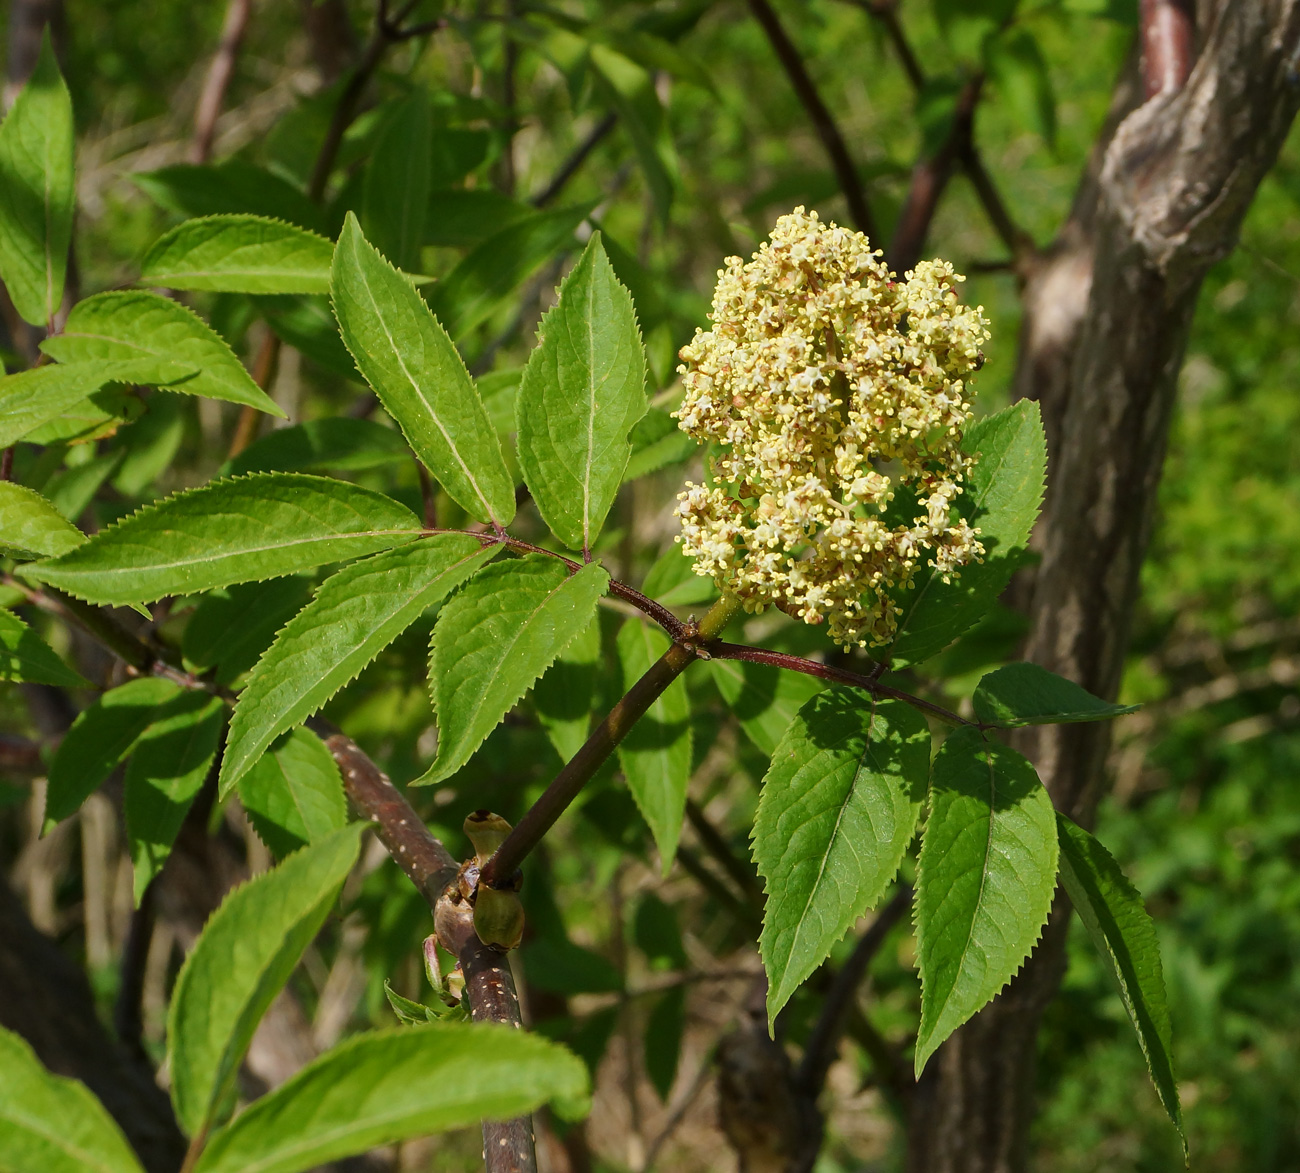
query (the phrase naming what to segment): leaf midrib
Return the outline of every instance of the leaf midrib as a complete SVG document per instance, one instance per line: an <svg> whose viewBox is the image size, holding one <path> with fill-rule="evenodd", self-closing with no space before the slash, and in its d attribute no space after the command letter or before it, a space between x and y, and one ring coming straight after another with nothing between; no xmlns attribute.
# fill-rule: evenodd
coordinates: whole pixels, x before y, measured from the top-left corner
<svg viewBox="0 0 1300 1173"><path fill-rule="evenodd" d="M0 1120L6 1120L18 1127L44 1140L58 1150L83 1161L91 1170L101 1170L105 1173L117 1173L121 1166L102 1163L96 1159L93 1154L68 1142L65 1136L57 1132L49 1132L37 1126L45 1122L38 1120L31 1120L22 1114L14 1112L11 1107L0 1112Z"/></svg>

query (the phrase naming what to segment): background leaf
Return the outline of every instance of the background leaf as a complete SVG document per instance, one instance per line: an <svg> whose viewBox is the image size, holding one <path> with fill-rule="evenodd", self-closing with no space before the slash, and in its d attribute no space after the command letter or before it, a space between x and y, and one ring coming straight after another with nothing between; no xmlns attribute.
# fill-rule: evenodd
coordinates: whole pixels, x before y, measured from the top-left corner
<svg viewBox="0 0 1300 1173"><path fill-rule="evenodd" d="M346 344L359 368L418 455L450 496L477 520L505 525L515 516L514 487L503 462L497 438L463 362L447 334L406 279L366 241L354 216L349 215L335 252L332 281L333 306Z"/></svg>
<svg viewBox="0 0 1300 1173"><path fill-rule="evenodd" d="M333 245L323 237L283 221L256 216L235 214L187 220L157 239L142 263L141 282L178 289L239 292L257 294L328 293Z"/></svg>
<svg viewBox="0 0 1300 1173"><path fill-rule="evenodd" d="M137 907L147 887L161 869L193 801L201 789L215 757L225 716L223 700L202 691L182 692L154 712L149 725L134 746L125 774L124 805L126 828L134 870L134 896Z"/></svg>
<svg viewBox="0 0 1300 1173"><path fill-rule="evenodd" d="M1183 1141L1186 1155L1187 1141L1182 1122L1177 1082L1173 1074L1171 1028L1156 930L1140 896L1101 842L1058 812L1061 880L1073 905L1114 980L1137 1036L1158 1096Z"/></svg>
<svg viewBox="0 0 1300 1173"><path fill-rule="evenodd" d="M228 159L215 164L196 165L182 164L130 175L130 180L146 192L160 206L188 217L199 217L235 213L244 213L286 221L316 233L324 232L324 219L320 208L289 181L269 170L239 159Z"/></svg>
<svg viewBox="0 0 1300 1173"><path fill-rule="evenodd" d="M357 471L389 465L410 459L411 452L402 435L393 429L370 420L341 417L330 417L274 430L258 439L224 466L223 472L233 474L262 471L293 471L302 472Z"/></svg>
<svg viewBox="0 0 1300 1173"><path fill-rule="evenodd" d="M526 482L542 515L554 534L573 550L590 551L622 481L630 450L629 431L645 412L645 360L631 298L612 270L596 233L560 288L558 303L542 318L539 343L530 356L517 397L518 458Z"/></svg>
<svg viewBox="0 0 1300 1173"><path fill-rule="evenodd" d="M562 760L566 762L576 754L589 735L601 652L601 635L598 615L594 617L574 638L562 654L540 678L534 688L533 699L540 723Z"/></svg>
<svg viewBox="0 0 1300 1173"><path fill-rule="evenodd" d="M1022 24L1017 24L987 39L984 44L984 58L987 72L1018 122L1039 135L1050 149L1055 149L1057 128L1056 99L1049 71L1037 38L1031 30Z"/></svg>
<svg viewBox="0 0 1300 1173"><path fill-rule="evenodd" d="M116 604L140 602L293 573L325 563L354 558L414 540L422 531L417 517L390 497L341 481L298 474L254 474L211 483L145 507L102 531L84 545L55 560L41 562L23 570L28 577L52 584L90 602Z"/></svg>
<svg viewBox="0 0 1300 1173"><path fill-rule="evenodd" d="M299 727L274 742L241 780L238 789L240 800L259 837L281 859L306 844L316 842L347 824L347 804L339 769L327 747L312 732Z"/></svg>
<svg viewBox="0 0 1300 1173"><path fill-rule="evenodd" d="M760 664L715 658L708 662L709 670L720 693L737 718L744 732L761 752L770 757L804 704L823 689L823 684L813 676ZM697 578L692 573L691 578L710 586L712 581Z"/></svg>
<svg viewBox="0 0 1300 1173"><path fill-rule="evenodd" d="M126 756L153 719L156 711L179 693L178 685L159 677L140 677L107 692L79 714L58 746L49 770L43 833L76 811L88 795L94 792Z"/></svg>
<svg viewBox="0 0 1300 1173"><path fill-rule="evenodd" d="M853 689L831 688L807 701L778 745L764 781L753 833L754 857L768 893L760 949L769 983L767 1003L769 1023L854 923L873 908L893 880L914 833L929 770L930 732L924 717L902 701L872 699Z"/></svg>
<svg viewBox="0 0 1300 1173"><path fill-rule="evenodd" d="M229 685L254 666L281 628L306 605L312 594L313 582L308 575L290 575L268 581L239 584L209 593L193 611L182 637L182 650L186 663L201 671L211 670L216 684Z"/></svg>
<svg viewBox="0 0 1300 1173"><path fill-rule="evenodd" d="M176 385L179 391L245 405L284 419L284 413L257 385L223 339L189 309L165 297L147 291L110 291L87 298L73 307L62 333L44 339L40 349L61 363L152 358L184 363L198 369L198 374Z"/></svg>
<svg viewBox="0 0 1300 1173"><path fill-rule="evenodd" d="M43 35L40 54L35 67L0 126L0 275L19 315L34 326L47 327L62 303L75 200L73 165L74 131L71 97L58 68L48 30Z"/></svg>
<svg viewBox="0 0 1300 1173"><path fill-rule="evenodd" d="M394 108L378 138L364 172L361 222L368 240L398 268L414 273L420 271L431 185L432 112L427 91L418 86Z"/></svg>
<svg viewBox="0 0 1300 1173"><path fill-rule="evenodd" d="M85 535L62 516L51 503L35 491L11 481L0 481L0 552L20 558L57 556L76 548L86 541Z"/></svg>
<svg viewBox="0 0 1300 1173"><path fill-rule="evenodd" d="M670 685L618 745L619 760L635 802L650 829L660 856L662 873L666 875L673 863L680 833L692 763L692 736L690 724L690 703L684 680L679 677ZM616 641L625 693L671 645L660 629L633 617L621 627Z"/></svg>
<svg viewBox="0 0 1300 1173"><path fill-rule="evenodd" d="M929 817L923 834L915 906L919 963L922 985L922 1016L914 1063L918 1077L929 1057L950 1034L993 998L1013 977L1037 941L1048 915L1056 882L1058 850L1053 806L1032 765L1014 750L982 738L977 730L965 728L948 736L933 763Z"/></svg>
<svg viewBox="0 0 1300 1173"><path fill-rule="evenodd" d="M1008 727L1053 723L1082 722L1104 720L1136 711L1139 706L1124 706L1103 701L1076 684L1033 664L1022 662L1006 666L984 676L973 694L973 708L978 719L986 724Z"/></svg>
<svg viewBox="0 0 1300 1173"><path fill-rule="evenodd" d="M7 610L0 610L0 680L48 684L63 687L84 687L88 684L78 673L64 663L47 643L24 622Z"/></svg>
<svg viewBox="0 0 1300 1173"><path fill-rule="evenodd" d="M382 1145L476 1124L481 1120L517 1117L550 1100L567 1114L589 1094L586 1068L574 1054L536 1035L496 1025L431 1023L418 1029L397 1028L360 1035L324 1054L276 1090L255 1103L211 1140L194 1173L294 1173Z"/></svg>
<svg viewBox="0 0 1300 1173"><path fill-rule="evenodd" d="M178 976L171 1000L167 1033L173 1103L181 1126L191 1137L208 1128L225 1101L256 1026L322 924L358 854L361 824L352 825L300 851L231 892L207 923Z"/></svg>
<svg viewBox="0 0 1300 1173"><path fill-rule="evenodd" d="M1020 563L1042 499L1046 466L1046 447L1037 402L1022 399L1005 410L971 425L962 447L980 458L969 474L961 501L973 510L973 522L987 551L983 562L961 568L960 575L947 584L932 567L917 575L915 590L906 594L910 604L901 620L888 656L895 667L919 663L938 652L990 610Z"/></svg>
<svg viewBox="0 0 1300 1173"><path fill-rule="evenodd" d="M285 626L254 669L235 707L221 770L220 793L225 796L276 737L314 713L421 614L476 571L496 550L467 535L439 534L402 549L346 567L325 581L309 604Z"/></svg>
<svg viewBox="0 0 1300 1173"><path fill-rule="evenodd" d="M480 573L442 609L432 635L429 678L438 724L438 743L435 759L418 782L423 785L443 781L462 767L507 713L589 622L610 578L600 565L592 562L573 574L557 559L537 554L492 565Z"/></svg>
<svg viewBox="0 0 1300 1173"><path fill-rule="evenodd" d="M51 1074L37 1058L31 1047L17 1034L0 1027L0 1167L11 1173L144 1173L141 1166L121 1132L100 1101L81 1082Z"/></svg>

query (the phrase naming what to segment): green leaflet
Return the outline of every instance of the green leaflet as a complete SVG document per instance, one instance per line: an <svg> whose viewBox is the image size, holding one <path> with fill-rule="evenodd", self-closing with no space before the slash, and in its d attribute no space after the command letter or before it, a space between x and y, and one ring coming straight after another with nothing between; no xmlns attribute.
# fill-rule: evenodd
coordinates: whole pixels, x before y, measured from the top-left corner
<svg viewBox="0 0 1300 1173"><path fill-rule="evenodd" d="M746 734L762 753L771 756L802 706L823 688L822 683L812 676L759 664L731 660L713 659L707 663L715 683L724 700L735 714ZM696 579L709 585L708 580Z"/></svg>
<svg viewBox="0 0 1300 1173"><path fill-rule="evenodd" d="M624 737L618 748L619 759L633 797L653 835L661 860L662 873L666 875L675 857L683 816L692 760L690 705L684 680L675 680ZM616 641L625 693L670 646L667 637L657 628L632 617L621 628Z"/></svg>
<svg viewBox="0 0 1300 1173"><path fill-rule="evenodd" d="M0 378L0 447L8 446L76 409L83 408L88 397L102 387L114 382L156 385L176 385L196 376L196 368L189 364L150 358L141 360L108 362L92 361L43 366Z"/></svg>
<svg viewBox="0 0 1300 1173"><path fill-rule="evenodd" d="M75 199L73 166L74 138L72 101L56 62L47 28L43 36L40 55L35 68L0 127L0 275L20 316L40 328L48 325L62 302Z"/></svg>
<svg viewBox="0 0 1300 1173"><path fill-rule="evenodd" d="M398 268L410 272L420 272L431 181L432 110L427 89L418 86L396 106L379 135L364 172L361 221L367 239Z"/></svg>
<svg viewBox="0 0 1300 1173"><path fill-rule="evenodd" d="M653 599L669 607L702 605L718 598L718 589L713 579L695 574L693 560L686 556L679 545L673 544L657 559L647 574L642 586L643 593Z"/></svg>
<svg viewBox="0 0 1300 1173"><path fill-rule="evenodd" d="M119 448L84 463L55 474L44 486L44 494L50 502L64 517L73 520L79 518L89 505L100 487L121 465L125 457L125 451Z"/></svg>
<svg viewBox="0 0 1300 1173"><path fill-rule="evenodd" d="M52 584L90 602L122 605L285 575L327 563L359 557L414 540L422 531L417 517L391 498L346 482L305 475L272 473L220 480L149 505L105 529L69 554L23 568L27 577Z"/></svg>
<svg viewBox="0 0 1300 1173"><path fill-rule="evenodd" d="M966 490L960 501L974 507L973 522L987 551L983 563L967 566L948 584L931 568L917 576L916 589L905 597L910 603L888 653L894 667L919 663L936 653L977 622L992 607L1019 565L1042 500L1046 461L1045 441L1037 403L1022 399L1005 410L971 425L963 444L964 450L981 456L967 478Z"/></svg>
<svg viewBox="0 0 1300 1173"><path fill-rule="evenodd" d="M492 565L480 573L441 610L431 641L429 677L439 736L435 759L417 784L430 784L444 780L461 768L509 711L592 619L598 599L608 590L609 576L599 564L592 562L573 574L557 559L539 554Z"/></svg>
<svg viewBox="0 0 1300 1173"><path fill-rule="evenodd" d="M451 497L477 520L505 526L514 518L514 489L494 432L472 380L450 338L413 287L364 238L355 217L349 214L335 252L332 273L332 301L344 340L357 365L415 451Z"/></svg>
<svg viewBox="0 0 1300 1173"><path fill-rule="evenodd" d="M565 651L537 682L532 696L539 720L560 757L566 764L588 739L600 660L601 640L599 619L595 616L574 638Z"/></svg>
<svg viewBox="0 0 1300 1173"><path fill-rule="evenodd" d="M918 1077L929 1057L950 1034L992 999L1013 977L1037 941L1049 913L1057 875L1058 849L1053 806L1032 765L1014 750L982 738L977 730L966 728L949 735L935 759L932 772L929 818L922 837L915 911L922 990L922 1016L914 1063Z"/></svg>
<svg viewBox="0 0 1300 1173"><path fill-rule="evenodd" d="M183 692L156 710L150 724L136 743L126 770L124 807L127 833L134 870L134 897L137 907L151 881L163 867L191 804L201 788L216 754L224 718L223 700L201 691Z"/></svg>
<svg viewBox="0 0 1300 1173"><path fill-rule="evenodd" d="M198 373L175 388L187 393L247 405L284 419L284 412L260 389L223 339L190 309L160 295L144 291L109 291L85 299L72 308L63 333L43 340L41 349L61 363L161 358L198 368Z"/></svg>
<svg viewBox="0 0 1300 1173"><path fill-rule="evenodd" d="M234 474L261 471L295 471L302 472L357 471L410 460L410 449L399 432L370 420L339 417L326 418L272 431L257 440L225 466L224 472Z"/></svg>
<svg viewBox="0 0 1300 1173"><path fill-rule="evenodd" d="M430 1023L415 1030L401 1027L359 1035L319 1057L279 1088L254 1103L231 1124L213 1136L194 1173L295 1173L382 1145L476 1124L481 1120L517 1117L551 1100L557 1112L569 1119L585 1111L589 1083L585 1065L568 1050L539 1036L493 1024Z"/></svg>
<svg viewBox="0 0 1300 1173"><path fill-rule="evenodd" d="M664 991L647 1017L644 1035L644 1057L646 1072L661 1101L667 1103L677 1073L686 1021L685 986L679 986Z"/></svg>
<svg viewBox="0 0 1300 1173"><path fill-rule="evenodd" d="M0 486L0 553L23 559L64 554L85 542L85 535L68 521L51 503L35 491L10 481L1 481Z"/></svg>
<svg viewBox="0 0 1300 1173"><path fill-rule="evenodd" d="M559 302L542 318L538 344L529 357L517 398L518 461L542 517L557 537L573 550L590 551L618 491L631 449L628 432L645 413L645 359L631 297L614 275L597 232L559 289Z"/></svg>
<svg viewBox="0 0 1300 1173"><path fill-rule="evenodd" d="M172 699L180 691L176 684L158 677L140 677L109 691L78 715L57 749L49 771L43 834L77 810L88 795L94 791L126 756L153 719L158 709Z"/></svg>
<svg viewBox="0 0 1300 1173"><path fill-rule="evenodd" d="M850 688L831 688L807 701L779 743L764 781L753 833L755 863L764 879L767 898L760 949L769 984L767 1004L769 1023L854 923L877 903L893 879L915 831L929 769L930 733L924 717L900 700L873 700Z"/></svg>
<svg viewBox="0 0 1300 1173"><path fill-rule="evenodd" d="M1103 701L1072 682L1033 664L1022 662L1009 665L983 676L973 696L973 708L978 719L985 724L1003 727L1104 720L1136 711L1139 706L1123 706Z"/></svg>
<svg viewBox="0 0 1300 1173"><path fill-rule="evenodd" d="M491 558L496 551L467 535L441 533L404 548L346 567L322 583L311 602L285 626L258 662L236 704L221 769L220 792L224 797L278 736L318 710L410 624Z"/></svg>
<svg viewBox="0 0 1300 1173"><path fill-rule="evenodd" d="M546 262L573 243L573 233L591 211L591 205L536 214L508 225L471 250L435 288L430 299L433 310L452 337L459 339L494 313L505 299Z"/></svg>
<svg viewBox="0 0 1300 1173"><path fill-rule="evenodd" d="M0 610L0 680L50 684L65 687L83 687L88 684L79 674L65 664L43 639L16 616L6 610Z"/></svg>
<svg viewBox="0 0 1300 1173"><path fill-rule="evenodd" d="M209 1129L226 1103L255 1027L320 928L358 855L361 824L354 824L298 852L274 868L233 890L210 919L180 971L171 999L167 1035L173 1102L181 1127L191 1137Z"/></svg>
<svg viewBox="0 0 1300 1173"><path fill-rule="evenodd" d="M1172 1064L1171 1027L1155 927L1140 896L1103 844L1059 812L1056 817L1060 848L1060 874L1063 885L1099 953L1105 961L1135 1029L1158 1095L1188 1151Z"/></svg>
<svg viewBox="0 0 1300 1173"><path fill-rule="evenodd" d="M177 289L266 294L328 293L333 245L324 237L283 221L253 215L231 214L184 221L159 238L144 257L140 282Z"/></svg>
<svg viewBox="0 0 1300 1173"><path fill-rule="evenodd" d="M187 664L201 671L213 670L213 679L220 685L231 685L245 672L253 667L272 642L276 634L310 599L314 584L309 575L291 575L262 582L240 584L208 594L199 604L186 625L182 638L182 651Z"/></svg>
<svg viewBox="0 0 1300 1173"><path fill-rule="evenodd" d="M98 1099L81 1082L52 1074L43 1066L27 1042L14 1032L0 1028L0 1168L10 1173L144 1173L123 1134Z"/></svg>
<svg viewBox="0 0 1300 1173"><path fill-rule="evenodd" d="M343 827L347 822L347 804L338 765L319 737L300 727L275 742L239 782L239 797L259 837L280 858Z"/></svg>
<svg viewBox="0 0 1300 1173"><path fill-rule="evenodd" d="M324 231L322 210L300 190L276 173L246 162L234 159L207 165L175 165L151 172L131 174L128 178L160 206L190 218L233 213L246 213L285 221L315 232Z"/></svg>

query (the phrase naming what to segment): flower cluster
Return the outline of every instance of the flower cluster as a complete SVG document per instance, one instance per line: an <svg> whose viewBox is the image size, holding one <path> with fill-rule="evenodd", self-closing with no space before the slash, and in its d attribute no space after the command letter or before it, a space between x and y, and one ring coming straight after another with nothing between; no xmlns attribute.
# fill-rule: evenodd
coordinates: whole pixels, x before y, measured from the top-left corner
<svg viewBox="0 0 1300 1173"><path fill-rule="evenodd" d="M918 568L930 562L946 578L984 553L976 533L952 508L972 459L960 450L963 427L970 416L966 379L980 365L987 324L980 309L960 306L953 285L963 280L946 261L921 262L900 281L880 260L864 235L829 224L801 208L783 217L749 264L732 257L719 275L708 332L702 329L680 353L685 397L676 415L682 430L714 447L708 484L687 484L677 506L684 552L695 560L696 573L712 577L753 612L772 604L812 625L828 620L830 637L844 646L886 643L896 630L897 605L889 592L910 586Z"/></svg>

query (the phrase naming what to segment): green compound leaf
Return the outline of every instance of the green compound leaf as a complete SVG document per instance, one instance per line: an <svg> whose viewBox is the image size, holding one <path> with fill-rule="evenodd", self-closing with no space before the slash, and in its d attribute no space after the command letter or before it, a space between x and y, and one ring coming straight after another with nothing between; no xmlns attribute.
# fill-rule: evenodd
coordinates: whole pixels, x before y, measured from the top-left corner
<svg viewBox="0 0 1300 1173"><path fill-rule="evenodd" d="M92 603L123 605L290 574L326 563L348 560L412 541L422 533L418 518L392 498L342 481L304 475L272 473L221 480L149 505L107 528L69 554L23 568L25 577L52 584Z"/></svg>
<svg viewBox="0 0 1300 1173"><path fill-rule="evenodd" d="M536 214L506 226L470 251L435 288L430 299L434 311L452 337L461 338L495 312L504 300L545 263L574 242L575 231L590 212L592 205Z"/></svg>
<svg viewBox="0 0 1300 1173"><path fill-rule="evenodd" d="M324 472L329 471L358 471L410 460L410 449L399 432L371 420L328 417L322 419L275 430L258 439L223 468L224 473L237 474L264 471Z"/></svg>
<svg viewBox="0 0 1300 1173"><path fill-rule="evenodd" d="M1183 1142L1185 1156L1187 1147L1172 1060L1171 1025L1155 928L1139 894L1101 842L1058 812L1061 880L1073 905L1108 968L1135 1029L1158 1095Z"/></svg>
<svg viewBox="0 0 1300 1173"><path fill-rule="evenodd" d="M914 833L929 770L930 736L925 717L899 700L872 700L851 689L831 688L807 701L779 743L764 781L754 828L754 858L765 881L767 900L760 950L769 982L767 1006L770 1024L791 996L855 922L873 908L893 880Z"/></svg>
<svg viewBox="0 0 1300 1173"><path fill-rule="evenodd" d="M109 691L78 715L57 749L49 771L43 834L74 812L126 756L154 718L159 708L176 696L180 689L176 684L158 677L140 677Z"/></svg>
<svg viewBox="0 0 1300 1173"><path fill-rule="evenodd" d="M173 1101L181 1127L191 1137L208 1130L228 1103L240 1065L257 1024L322 925L358 855L361 824L354 824L292 855L282 863L232 891L209 920L178 975L170 1007L167 1036Z"/></svg>
<svg viewBox="0 0 1300 1173"><path fill-rule="evenodd" d="M333 308L346 344L360 370L415 451L451 497L477 520L505 526L515 513L514 486L505 465L497 437L472 380L450 338L408 280L396 271L365 239L355 217L349 214L334 255L332 278Z"/></svg>
<svg viewBox="0 0 1300 1173"><path fill-rule="evenodd" d="M652 833L661 861L662 874L667 875L675 857L683 819L692 762L692 737L690 723L690 704L684 680L677 678L628 732L618 747L619 760L635 802ZM657 628L632 617L619 629L617 648L625 693L671 646L666 636Z"/></svg>
<svg viewBox="0 0 1300 1173"><path fill-rule="evenodd" d="M976 623L992 607L1019 565L1040 506L1045 481L1046 451L1038 404L1022 399L1005 410L971 425L963 444L964 451L980 455L968 478L962 500L975 508L972 520L986 549L984 562L967 566L948 584L931 568L917 575L916 590L906 597L911 601L888 654L894 667L917 664L935 654Z"/></svg>
<svg viewBox="0 0 1300 1173"><path fill-rule="evenodd" d="M712 659L708 665L719 692L738 719L743 730L759 750L770 757L804 704L823 689L823 685L813 676L759 664L732 660ZM707 586L713 585L707 580L695 579Z"/></svg>
<svg viewBox="0 0 1300 1173"><path fill-rule="evenodd" d="M253 670L235 708L221 770L220 793L226 795L278 736L313 714L417 618L477 570L496 550L467 535L443 534L347 567L324 581L309 604L284 627Z"/></svg>
<svg viewBox="0 0 1300 1173"><path fill-rule="evenodd" d="M73 163L74 149L73 109L69 93L59 70L46 30L36 68L23 87L0 128L0 275L21 318L36 326L47 327L62 302L75 202Z"/></svg>
<svg viewBox="0 0 1300 1173"><path fill-rule="evenodd" d="M1103 701L1076 684L1031 663L1015 663L984 675L973 696L973 708L978 719L984 724L1002 727L1012 727L1041 724L1087 722L1105 720L1137 711L1138 706L1124 706Z"/></svg>
<svg viewBox="0 0 1300 1173"><path fill-rule="evenodd" d="M99 1100L81 1082L52 1074L43 1066L27 1042L14 1032L0 1028L0 1168L13 1173L143 1173L142 1167L120 1130Z"/></svg>
<svg viewBox="0 0 1300 1173"><path fill-rule="evenodd" d="M929 1057L949 1035L991 1000L1013 977L1037 941L1049 913L1057 875L1058 849L1053 806L1029 761L998 743L983 741L977 729L962 729L947 738L935 759L932 774L929 817L922 839L915 910L922 992L922 1016L914 1063L918 1077Z"/></svg>
<svg viewBox="0 0 1300 1173"><path fill-rule="evenodd" d="M238 783L239 798L257 834L279 859L347 825L347 804L339 769L327 747L312 732L299 727L276 741Z"/></svg>
<svg viewBox="0 0 1300 1173"><path fill-rule="evenodd" d="M231 1124L213 1136L194 1173L296 1173L383 1145L477 1124L484 1119L502 1120L525 1114L549 1101L567 1118L582 1113L590 1087L584 1063L566 1049L535 1034L493 1024L430 1023L415 1030L401 1027L359 1035L319 1057L279 1088L254 1103Z"/></svg>
<svg viewBox="0 0 1300 1173"><path fill-rule="evenodd" d="M155 711L152 721L135 745L125 774L124 803L126 827L134 870L134 896L137 907L151 881L163 867L191 804L204 783L216 754L224 719L223 700L204 692L191 691L182 693Z"/></svg>
<svg viewBox="0 0 1300 1173"><path fill-rule="evenodd" d="M85 299L72 308L63 333L43 340L40 349L61 363L116 361L150 358L169 360L197 368L198 373L175 387L186 393L243 404L285 419L284 413L256 384L224 340L190 309L158 294L144 291L110 291Z"/></svg>
<svg viewBox="0 0 1300 1173"><path fill-rule="evenodd" d="M539 554L486 567L442 609L432 637L429 673L432 698L438 721L438 743L435 759L417 784L430 784L445 780L462 767L514 705L590 622L597 603L608 589L609 575L594 562L572 574L561 561Z"/></svg>
<svg viewBox="0 0 1300 1173"><path fill-rule="evenodd" d="M425 240L425 225L429 207L431 172L432 112L428 92L419 86L398 104L383 127L364 172L361 221L367 239L400 269L410 272L421 272L421 250Z"/></svg>
<svg viewBox="0 0 1300 1173"><path fill-rule="evenodd" d="M52 503L35 491L10 481L0 481L0 553L22 559L62 555L84 543L87 537L61 514Z"/></svg>
<svg viewBox="0 0 1300 1173"><path fill-rule="evenodd" d="M0 681L13 681L48 684L65 687L84 687L88 684L79 674L65 664L43 639L24 622L7 610L0 610Z"/></svg>
<svg viewBox="0 0 1300 1173"><path fill-rule="evenodd" d="M263 294L328 293L333 244L323 237L280 220L241 214L187 220L162 236L150 249L142 264L141 283L178 289Z"/></svg>
<svg viewBox="0 0 1300 1173"><path fill-rule="evenodd" d="M618 491L631 449L628 433L646 411L644 354L630 293L616 279L597 232L559 289L559 302L542 318L539 343L530 356L517 397L518 458L526 482L543 517L557 538L574 550L590 551Z"/></svg>
<svg viewBox="0 0 1300 1173"><path fill-rule="evenodd" d="M196 368L192 365L155 359L120 362L92 361L43 366L0 378L0 447L6 447L70 413L79 414L89 408L102 420L106 412L87 398L110 383L126 383L175 386L196 376Z"/></svg>

